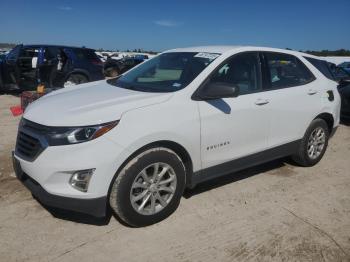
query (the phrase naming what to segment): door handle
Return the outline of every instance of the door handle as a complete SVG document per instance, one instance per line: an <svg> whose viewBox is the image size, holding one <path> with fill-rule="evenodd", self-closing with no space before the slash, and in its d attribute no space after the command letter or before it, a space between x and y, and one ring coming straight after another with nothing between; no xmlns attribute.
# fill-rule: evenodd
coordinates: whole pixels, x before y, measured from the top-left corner
<svg viewBox="0 0 350 262"><path fill-rule="evenodd" d="M260 99L260 98L256 100L255 103L257 105L264 105L269 103L269 100L265 99Z"/></svg>
<svg viewBox="0 0 350 262"><path fill-rule="evenodd" d="M308 91L308 95L313 95L317 93L317 90L309 89Z"/></svg>

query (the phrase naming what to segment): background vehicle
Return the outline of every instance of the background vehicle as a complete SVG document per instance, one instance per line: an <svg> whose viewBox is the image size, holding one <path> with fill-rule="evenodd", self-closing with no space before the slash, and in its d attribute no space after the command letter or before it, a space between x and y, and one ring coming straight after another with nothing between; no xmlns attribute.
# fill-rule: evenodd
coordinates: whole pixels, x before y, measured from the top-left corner
<svg viewBox="0 0 350 262"><path fill-rule="evenodd" d="M110 77L114 77L124 73L125 72L137 65L145 61L147 56L143 55L137 55L134 57L126 57L119 60L111 59L107 59L104 66L104 71L106 76Z"/></svg>
<svg viewBox="0 0 350 262"><path fill-rule="evenodd" d="M317 66L325 64L315 57L297 52L271 48L249 47L216 46L177 49L168 51L135 67L120 77L88 85L83 89L71 88L55 91L36 101L27 108L20 124L14 158L14 166L17 176L32 192L40 200L54 206L104 217L108 205L125 222L133 226L144 226L158 222L172 214L178 206L184 190L204 181L282 157L290 156L301 166L313 166L321 160L326 150L329 138L339 124L340 98L335 81L328 78Z"/></svg>
<svg viewBox="0 0 350 262"><path fill-rule="evenodd" d="M149 59L149 56L144 54L137 54L135 55L134 56L135 61L136 60L140 60L143 61Z"/></svg>
<svg viewBox="0 0 350 262"><path fill-rule="evenodd" d="M105 56L104 56L99 52L95 52L99 59L104 63L106 62L106 60Z"/></svg>
<svg viewBox="0 0 350 262"><path fill-rule="evenodd" d="M338 67L340 67L344 69L346 71L350 73L350 62L344 62L338 65Z"/></svg>
<svg viewBox="0 0 350 262"><path fill-rule="evenodd" d="M332 72L336 81L347 80L349 80L350 78L350 72L347 71L343 69L345 68L339 67L334 67L333 69L332 67Z"/></svg>
<svg viewBox="0 0 350 262"><path fill-rule="evenodd" d="M5 59L0 62L0 73L2 80L1 90L17 89L28 90L35 89L39 83L43 83L48 87L62 87L68 85L72 85L104 79L103 70L103 64L93 49L73 47L64 46L42 45L19 45L12 49Z"/></svg>
<svg viewBox="0 0 350 262"><path fill-rule="evenodd" d="M346 80L348 81L342 81L344 82L340 83L338 88L340 96L341 96L341 115L342 119L348 122L350 121L350 80Z"/></svg>
<svg viewBox="0 0 350 262"><path fill-rule="evenodd" d="M347 71L342 67L336 66L335 64L329 63L334 79L334 80L338 82L338 90L341 97L341 116L343 120L348 121L350 120L350 73Z"/></svg>
<svg viewBox="0 0 350 262"><path fill-rule="evenodd" d="M345 69L341 67L337 67L335 71L334 70L334 75L339 84L338 86L338 90L341 97L341 115L342 119L346 121L350 121L350 72L346 71Z"/></svg>
<svg viewBox="0 0 350 262"><path fill-rule="evenodd" d="M129 56L123 53L115 53L107 57L111 58L109 59L117 60L117 61L127 57Z"/></svg>

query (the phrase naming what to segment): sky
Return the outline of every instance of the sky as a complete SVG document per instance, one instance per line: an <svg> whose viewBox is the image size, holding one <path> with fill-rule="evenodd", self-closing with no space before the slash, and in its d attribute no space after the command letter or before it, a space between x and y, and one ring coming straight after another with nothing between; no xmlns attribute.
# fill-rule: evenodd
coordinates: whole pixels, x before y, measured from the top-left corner
<svg viewBox="0 0 350 262"><path fill-rule="evenodd" d="M0 42L32 44L59 44L118 50L122 50L139 48L147 50L161 51L178 47L205 45L248 45L290 48L297 50L350 49L350 0L291 0L287 1L279 0L213 0L209 1L193 0L141 0L115 1L93 0L52 0L48 1L40 0L21 1L17 0L0 0Z"/></svg>

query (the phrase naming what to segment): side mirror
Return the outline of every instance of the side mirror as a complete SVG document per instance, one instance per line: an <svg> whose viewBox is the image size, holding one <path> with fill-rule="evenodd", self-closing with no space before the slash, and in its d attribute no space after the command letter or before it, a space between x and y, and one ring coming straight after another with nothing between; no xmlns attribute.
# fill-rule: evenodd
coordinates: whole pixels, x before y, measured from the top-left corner
<svg viewBox="0 0 350 262"><path fill-rule="evenodd" d="M201 99L199 100L212 100L224 98L237 97L239 94L239 87L234 85L231 85L227 83L218 82L214 82L210 83L210 82L204 86L199 92L199 93L195 96Z"/></svg>

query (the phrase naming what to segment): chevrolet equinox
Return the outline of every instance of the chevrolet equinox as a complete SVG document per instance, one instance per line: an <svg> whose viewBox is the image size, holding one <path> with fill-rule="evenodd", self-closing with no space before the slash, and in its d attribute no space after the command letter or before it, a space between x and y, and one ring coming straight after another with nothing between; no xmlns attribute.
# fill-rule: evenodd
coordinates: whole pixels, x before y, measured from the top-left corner
<svg viewBox="0 0 350 262"><path fill-rule="evenodd" d="M141 64L117 78L88 83L59 90L42 97L27 108L20 122L13 160L16 175L38 200L46 205L103 217L110 208L120 219L132 226L146 226L163 220L176 210L185 188L191 188L201 182L281 157L291 156L297 164L307 167L315 165L323 157L330 137L339 123L340 100L336 82L329 79L308 60L318 58L303 53L272 48L228 46L213 46L176 49L165 52Z"/></svg>

